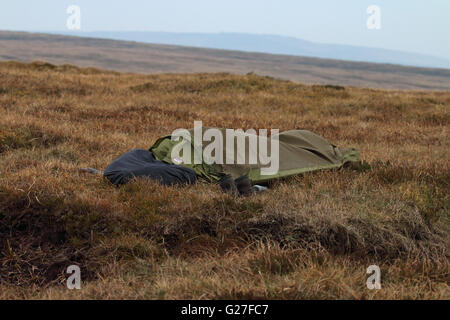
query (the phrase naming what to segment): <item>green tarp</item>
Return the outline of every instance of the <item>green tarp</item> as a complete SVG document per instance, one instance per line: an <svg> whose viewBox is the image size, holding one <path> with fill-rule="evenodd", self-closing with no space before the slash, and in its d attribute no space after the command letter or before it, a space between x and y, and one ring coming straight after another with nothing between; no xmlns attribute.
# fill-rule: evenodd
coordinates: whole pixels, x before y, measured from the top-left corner
<svg viewBox="0 0 450 320"><path fill-rule="evenodd" d="M216 181L224 174L231 174L234 179L247 173L251 180L256 184L279 178L317 170L336 168L343 166L346 162L359 162L359 152L353 148L341 148L331 144L325 139L307 130L292 130L273 135L268 138L237 131L233 138L234 144L230 142L225 129L217 129L222 135L223 139L222 143L223 147L222 164L212 163L212 160L204 157L201 163L194 164L194 154L202 154L206 147L211 149L211 143L215 141L213 137L208 141L201 140L199 149L194 148L194 129L189 130L190 136L181 138L177 141L173 141L170 136L165 136L157 140L150 150L158 160L173 164L178 164L193 169L199 177L211 182ZM264 173L264 168L268 168L269 164L263 164L259 158L255 161L250 159L252 154L257 154L254 142L258 141L257 147L261 144L267 146L269 157L271 153L271 147L272 139L277 139L279 143L279 156L278 171L268 175ZM191 151L191 161L180 161L179 157L174 157L172 152L175 147L179 150L183 147L189 147ZM227 163L226 157L231 154L235 155L233 163ZM238 140L245 141L244 147L239 148ZM211 128L201 128L202 138L205 131ZM214 156L218 155L213 151Z"/></svg>

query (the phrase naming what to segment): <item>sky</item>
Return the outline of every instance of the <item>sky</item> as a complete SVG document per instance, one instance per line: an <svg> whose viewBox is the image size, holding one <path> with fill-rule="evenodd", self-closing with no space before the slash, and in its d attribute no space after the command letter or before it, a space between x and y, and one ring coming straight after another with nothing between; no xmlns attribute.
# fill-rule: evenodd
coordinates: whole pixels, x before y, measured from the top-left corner
<svg viewBox="0 0 450 320"><path fill-rule="evenodd" d="M121 1L113 0L41 0L37 1L23 0L2 1L0 12L0 30L39 31L67 31L66 22L69 17L66 9L71 5L78 5L81 11L81 31L152 31L212 33L225 32L283 35L321 43L347 44L415 52L450 59L450 0L444 0L303 0L134 0ZM377 5L380 9L380 29L367 29L367 23L370 15L366 11L370 5Z"/></svg>

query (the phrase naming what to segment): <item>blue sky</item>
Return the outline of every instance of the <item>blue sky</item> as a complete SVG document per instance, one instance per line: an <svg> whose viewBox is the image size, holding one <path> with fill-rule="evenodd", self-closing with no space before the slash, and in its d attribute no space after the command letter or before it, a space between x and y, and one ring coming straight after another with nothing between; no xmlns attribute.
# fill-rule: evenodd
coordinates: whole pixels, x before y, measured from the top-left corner
<svg viewBox="0 0 450 320"><path fill-rule="evenodd" d="M169 0L164 1L144 0L110 1L102 0L45 0L35 1L13 0L8 2L3 1L0 11L0 30L42 31L66 31L67 9L69 5L78 5L81 9L81 31L158 31L181 32L231 32L286 35L317 42L347 44L393 49L427 54L450 59L450 0L318 0L314 1L294 0ZM367 15L366 10L369 5L378 5L381 10L381 30L369 30L366 26Z"/></svg>

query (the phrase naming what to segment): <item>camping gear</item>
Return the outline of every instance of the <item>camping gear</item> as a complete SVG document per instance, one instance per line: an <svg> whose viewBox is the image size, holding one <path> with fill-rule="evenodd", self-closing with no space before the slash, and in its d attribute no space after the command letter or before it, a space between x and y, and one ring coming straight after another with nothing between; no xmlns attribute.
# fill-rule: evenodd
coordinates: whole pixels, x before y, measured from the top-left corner
<svg viewBox="0 0 450 320"><path fill-rule="evenodd" d="M185 146L192 149L191 156L193 160L195 153L202 153L210 142L202 139L200 148L194 148L194 129L189 129L190 137L179 137L178 141L172 140L170 135L159 138L150 149L156 159L169 164L176 164L194 170L200 178L210 182L218 182L223 175L230 174L235 179L247 174L253 184L260 184L275 179L296 175L307 172L326 169L339 168L347 163L359 162L359 152L353 148L341 148L330 143L325 139L307 130L290 130L268 137L257 136L243 132L236 132L235 141L241 138L245 140L245 148L240 156L245 157L245 161L241 164L235 163L227 164L225 160L227 152L234 152L234 155L239 154L237 143L227 144L226 129L219 129L223 137L224 159L223 164L212 163L204 158L202 162L197 164L193 161L187 163L178 157L172 157L173 148L181 149ZM251 149L249 141L255 138L263 144L267 145L270 151L271 139L278 139L279 145L279 169L277 173L266 175L261 170L266 167L259 161L253 165L249 160L249 154L256 151ZM202 134L210 128L202 127Z"/></svg>
<svg viewBox="0 0 450 320"><path fill-rule="evenodd" d="M254 185L253 188L253 192L255 193L264 191L268 190L268 188L264 186L258 185Z"/></svg>
<svg viewBox="0 0 450 320"><path fill-rule="evenodd" d="M247 196L253 193L252 183L247 174L234 180L231 174L226 174L219 179L218 183L224 192L228 192L236 196L240 195L241 196Z"/></svg>
<svg viewBox="0 0 450 320"><path fill-rule="evenodd" d="M230 174L227 174L225 175L219 179L218 183L223 191L229 193L230 193L233 195L239 195L239 192L237 188L236 184L234 180Z"/></svg>
<svg viewBox="0 0 450 320"><path fill-rule="evenodd" d="M156 159L150 151L142 149L136 149L126 153L111 163L104 171L104 176L112 183L116 185L124 184L137 177L142 177L151 179L159 182L164 185L181 185L192 184L197 181L197 176L195 171L189 168L160 161Z"/></svg>
<svg viewBox="0 0 450 320"><path fill-rule="evenodd" d="M200 148L194 146L194 129L190 129L188 136L174 140L170 135L159 138L149 150L135 149L123 155L108 166L104 172L104 176L112 183L118 185L126 183L136 177L144 177L156 180L165 185L176 185L193 184L200 178L209 182L218 182L224 191L228 191L234 194L247 195L257 190L252 185L263 184L271 180L296 175L307 172L326 169L339 168L345 165L352 167L359 163L359 152L353 148L342 148L331 144L325 139L307 130L292 130L273 135L271 137L259 136L241 131L235 131L234 140L245 141L244 150L236 143L227 143L226 129L216 129L223 135L223 161L215 163L206 158L204 151L210 142L201 140ZM264 170L270 165L261 163L259 157L256 162L250 161L251 155L255 153L255 145L250 144L250 140L257 141L257 149L261 149L261 145L266 145L268 154L272 152L273 138L279 141L278 171L268 174ZM192 161L184 161L182 157L173 156L174 147L180 150L185 147L190 151ZM228 163L225 156L231 153L242 160ZM202 161L195 163L194 157L200 153ZM202 128L202 136L205 131L210 128Z"/></svg>
<svg viewBox="0 0 450 320"><path fill-rule="evenodd" d="M103 172L99 170L92 168L80 168L79 170L82 172L84 172L92 174L99 174L99 175L103 174Z"/></svg>
<svg viewBox="0 0 450 320"><path fill-rule="evenodd" d="M252 183L247 174L244 175L236 179L235 182L237 188L239 192L239 195L243 196L247 196L251 194L253 190L252 187Z"/></svg>

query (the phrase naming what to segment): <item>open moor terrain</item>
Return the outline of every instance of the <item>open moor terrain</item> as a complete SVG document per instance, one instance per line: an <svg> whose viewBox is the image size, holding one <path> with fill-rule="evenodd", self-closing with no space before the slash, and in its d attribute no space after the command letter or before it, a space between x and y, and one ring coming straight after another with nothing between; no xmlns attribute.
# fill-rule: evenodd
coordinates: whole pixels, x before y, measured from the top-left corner
<svg viewBox="0 0 450 320"><path fill-rule="evenodd" d="M234 75L226 73L170 74L143 75L37 62L31 63L1 62L0 71L0 299L37 298L240 299L406 299L450 299L449 271L450 91L402 91L319 85L306 85L252 74ZM134 148L149 148L157 138L179 128L191 128L195 120L202 120L204 126L235 128L276 128L281 131L296 128L311 130L339 146L354 147L360 150L364 165L357 170L345 169L312 173L272 183L268 191L247 198L236 198L222 192L218 186L202 182L188 187L165 187L142 179L119 188L112 186L99 176L79 172L84 166L102 169L121 154ZM67 290L65 269L72 264L80 265L82 274L82 290ZM366 268L374 264L381 268L382 290L368 290Z"/></svg>

